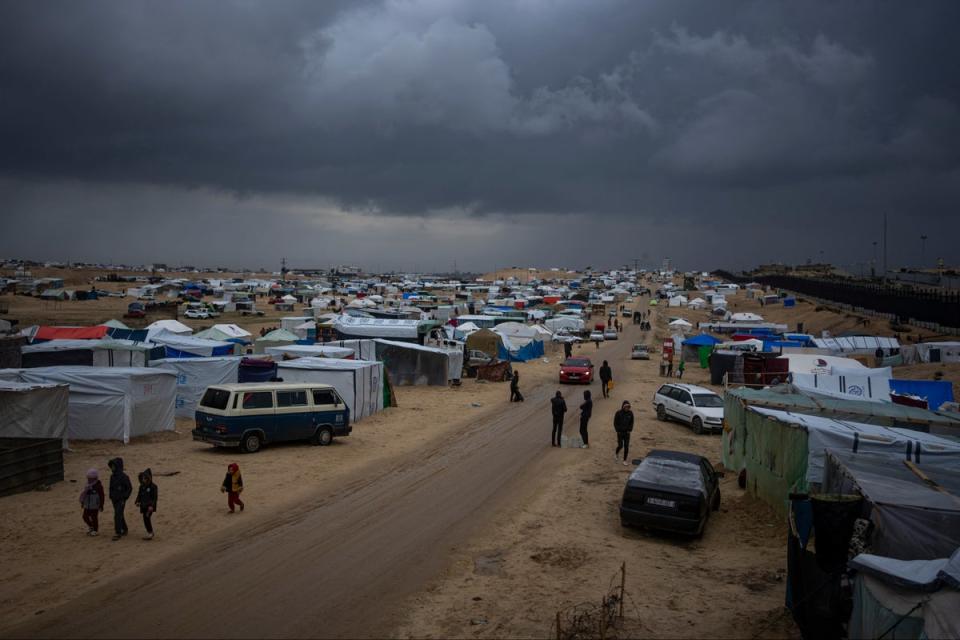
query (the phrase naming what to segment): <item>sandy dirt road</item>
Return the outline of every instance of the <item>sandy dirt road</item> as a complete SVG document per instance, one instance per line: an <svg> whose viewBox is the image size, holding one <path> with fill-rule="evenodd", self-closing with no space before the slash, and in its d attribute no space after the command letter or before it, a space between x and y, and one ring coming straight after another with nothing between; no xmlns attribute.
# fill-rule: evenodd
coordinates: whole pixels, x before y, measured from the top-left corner
<svg viewBox="0 0 960 640"><path fill-rule="evenodd" d="M505 406L477 425L467 421L419 451L404 456L372 473L347 478L338 491L319 494L281 517L257 525L233 530L219 542L178 555L158 569L119 579L85 593L68 604L46 612L27 625L12 629L7 636L23 637L380 637L392 633L399 607L442 569L453 551L472 536L490 516L523 493L523 487L557 464L557 458L549 455L549 398L556 387L544 385L525 390L526 403ZM584 355L613 359L625 358L631 346L627 340L606 344L598 351L584 349ZM564 390L572 408L581 388ZM575 431L573 411L568 413L567 432Z"/></svg>

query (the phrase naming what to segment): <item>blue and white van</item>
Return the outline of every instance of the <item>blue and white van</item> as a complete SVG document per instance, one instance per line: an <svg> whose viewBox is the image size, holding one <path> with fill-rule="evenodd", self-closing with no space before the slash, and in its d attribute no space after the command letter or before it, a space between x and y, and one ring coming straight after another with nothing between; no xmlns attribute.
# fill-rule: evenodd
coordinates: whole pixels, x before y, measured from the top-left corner
<svg viewBox="0 0 960 640"><path fill-rule="evenodd" d="M239 447L244 453L255 453L265 444L288 441L309 440L318 445L329 445L335 436L347 436L352 432L349 409L332 386L321 384L289 383L226 384L207 387L195 415L195 428L192 432L194 440L211 443L216 446Z"/></svg>

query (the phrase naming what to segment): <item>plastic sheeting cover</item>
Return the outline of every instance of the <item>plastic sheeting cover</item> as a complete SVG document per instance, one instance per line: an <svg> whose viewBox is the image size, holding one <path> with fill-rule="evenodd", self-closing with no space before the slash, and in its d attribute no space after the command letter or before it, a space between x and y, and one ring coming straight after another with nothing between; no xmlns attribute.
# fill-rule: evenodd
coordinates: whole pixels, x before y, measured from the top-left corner
<svg viewBox="0 0 960 640"><path fill-rule="evenodd" d="M420 324L419 320L388 319L376 318L359 318L343 315L334 320L334 328L343 335L374 338L393 338L418 339L418 329Z"/></svg>
<svg viewBox="0 0 960 640"><path fill-rule="evenodd" d="M628 483L634 485L645 485L657 487L662 487L664 491L673 488L678 488L698 492L706 498L706 489L699 464L668 458L647 456L629 476Z"/></svg>
<svg viewBox="0 0 960 640"><path fill-rule="evenodd" d="M69 386L62 384L46 384L0 381L0 438L53 438L66 440L68 420Z"/></svg>

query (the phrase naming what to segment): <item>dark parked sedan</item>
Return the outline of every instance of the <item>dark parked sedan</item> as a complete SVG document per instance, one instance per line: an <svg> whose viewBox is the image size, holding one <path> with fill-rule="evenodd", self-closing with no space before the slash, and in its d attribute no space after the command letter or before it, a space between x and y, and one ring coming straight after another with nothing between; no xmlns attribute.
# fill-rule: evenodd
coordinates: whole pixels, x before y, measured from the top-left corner
<svg viewBox="0 0 960 640"><path fill-rule="evenodd" d="M652 450L631 474L625 487L620 508L621 525L626 526L638 526L698 536L702 534L711 510L717 510L720 505L719 475L705 457L689 453L663 450Z"/></svg>

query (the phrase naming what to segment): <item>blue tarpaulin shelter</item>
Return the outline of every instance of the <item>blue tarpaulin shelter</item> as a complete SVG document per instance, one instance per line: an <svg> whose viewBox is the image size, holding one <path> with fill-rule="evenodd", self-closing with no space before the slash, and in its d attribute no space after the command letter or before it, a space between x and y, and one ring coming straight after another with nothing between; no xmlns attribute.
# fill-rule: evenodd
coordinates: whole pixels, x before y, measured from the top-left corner
<svg viewBox="0 0 960 640"><path fill-rule="evenodd" d="M525 362L544 355L544 347L542 341L534 340L517 350L511 352L506 349L502 342L498 346L498 358L502 360L508 360L512 362Z"/></svg>
<svg viewBox="0 0 960 640"><path fill-rule="evenodd" d="M721 342L721 340L707 334L700 334L696 336L682 341L682 345L690 345L699 347L702 346L712 346Z"/></svg>
<svg viewBox="0 0 960 640"><path fill-rule="evenodd" d="M905 380L891 379L889 383L891 392L918 396L927 399L929 410L937 411L943 403L954 401L952 382L948 381L914 380Z"/></svg>

